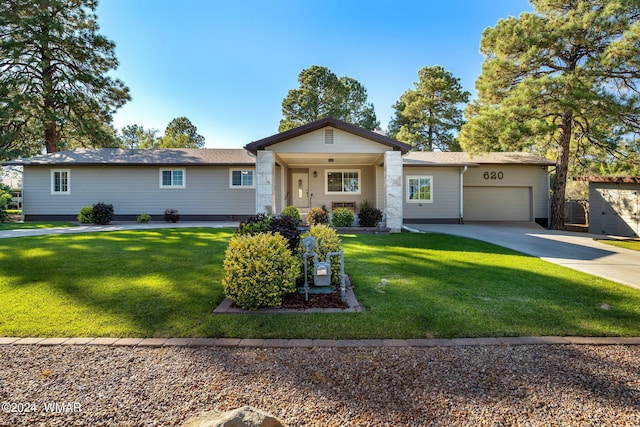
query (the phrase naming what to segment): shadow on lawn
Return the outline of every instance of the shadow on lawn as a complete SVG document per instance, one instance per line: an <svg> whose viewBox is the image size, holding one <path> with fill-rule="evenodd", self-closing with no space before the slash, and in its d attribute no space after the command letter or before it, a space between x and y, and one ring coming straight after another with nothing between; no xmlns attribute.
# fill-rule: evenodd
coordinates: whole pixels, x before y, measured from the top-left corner
<svg viewBox="0 0 640 427"><path fill-rule="evenodd" d="M390 316L402 317L406 333L403 337L456 337L542 335L639 335L640 310L637 305L640 295L636 290L601 279L572 271L498 246L474 240L444 235L416 235L395 237L369 236L358 239L342 236L346 249L347 266L361 304L371 312L384 311Z"/></svg>
<svg viewBox="0 0 640 427"><path fill-rule="evenodd" d="M0 268L0 275L9 279L12 288L47 285L46 293L65 296L62 301L54 298L50 301L56 307L39 307L47 315L55 315L56 311L77 311L76 316L94 315L89 328L100 334L100 325L121 322L129 325L135 336L175 336L191 330L200 322L199 318L205 315L222 299L221 280L221 267L230 231L207 229L163 229L161 230L79 234L35 237L26 239L9 239L0 241L0 251L11 254L11 262L3 262ZM34 317L40 316L37 311L28 314ZM72 303L64 307L64 299ZM123 333L128 334L125 326Z"/></svg>
<svg viewBox="0 0 640 427"><path fill-rule="evenodd" d="M444 235L403 234L383 236L342 236L346 255L346 270L355 286L356 296L367 311L354 314L301 314L262 316L213 315L212 311L223 298L222 286L224 253L233 230L197 229L151 230L34 237L0 240L0 275L8 291L33 286L26 294L14 293L19 298L29 298L36 306L11 314L30 324L46 325L44 334L55 335L75 327L75 335L108 334L112 336L192 336L266 338L403 338L544 335L640 335L640 292L575 272L483 242Z"/></svg>

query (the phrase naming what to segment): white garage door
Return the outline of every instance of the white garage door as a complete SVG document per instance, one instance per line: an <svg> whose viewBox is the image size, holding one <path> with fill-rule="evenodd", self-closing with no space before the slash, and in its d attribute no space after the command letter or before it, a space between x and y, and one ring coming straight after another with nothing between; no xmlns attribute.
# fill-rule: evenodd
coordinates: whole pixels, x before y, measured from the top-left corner
<svg viewBox="0 0 640 427"><path fill-rule="evenodd" d="M531 221L531 192L530 187L464 187L464 220L473 221Z"/></svg>

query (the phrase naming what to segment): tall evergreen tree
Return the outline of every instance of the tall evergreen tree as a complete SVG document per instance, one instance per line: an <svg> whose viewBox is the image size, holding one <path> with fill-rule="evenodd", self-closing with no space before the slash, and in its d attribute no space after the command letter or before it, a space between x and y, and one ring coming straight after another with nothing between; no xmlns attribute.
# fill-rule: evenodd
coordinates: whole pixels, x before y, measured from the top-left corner
<svg viewBox="0 0 640 427"><path fill-rule="evenodd" d="M285 131L322 118L330 117L368 129L373 130L378 124L373 105L368 102L366 90L357 80L349 77L338 77L327 68L315 65L299 73L299 88L290 90L282 104L283 119L280 121L279 132Z"/></svg>
<svg viewBox="0 0 640 427"><path fill-rule="evenodd" d="M395 115L389 123L389 136L398 140L412 145L412 149L418 151L460 151L457 135L464 121L460 104L464 104L468 102L471 93L463 90L459 80L441 66L424 67L418 71L419 81L414 83L415 89L410 89L401 95L398 101L393 107L395 111Z"/></svg>
<svg viewBox="0 0 640 427"><path fill-rule="evenodd" d="M205 141L205 137L197 133L197 128L187 117L179 117L172 120L166 127L164 137L157 139L154 148L200 148L204 147Z"/></svg>
<svg viewBox="0 0 640 427"><path fill-rule="evenodd" d="M637 0L530 0L535 11L499 21L495 27L486 29L481 40L481 51L485 57L481 75L477 81L478 99L467 107L466 114L468 121L460 133L462 146L467 150L532 150L556 157L555 178L553 188L550 228L561 229L564 225L564 200L571 153L586 153L604 156L598 159L603 163L614 157L621 160L638 159L632 144L624 143L640 133L640 5Z"/></svg>
<svg viewBox="0 0 640 427"><path fill-rule="evenodd" d="M108 76L108 72L118 66L114 51L115 44L98 33L95 11L97 0L0 0L0 111L0 144L6 149L29 151L39 150L44 144L48 153L79 145L101 146L114 143L115 130L111 127L112 113L130 99L128 88L119 80Z"/></svg>

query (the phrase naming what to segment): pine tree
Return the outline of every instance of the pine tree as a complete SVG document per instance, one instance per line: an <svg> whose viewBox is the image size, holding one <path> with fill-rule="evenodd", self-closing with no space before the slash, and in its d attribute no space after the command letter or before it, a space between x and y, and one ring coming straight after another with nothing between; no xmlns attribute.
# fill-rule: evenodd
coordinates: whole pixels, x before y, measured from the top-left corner
<svg viewBox="0 0 640 427"><path fill-rule="evenodd" d="M0 147L6 150L37 151L44 145L48 153L79 145L99 146L115 143L115 131L111 126L112 114L130 98L128 89L122 82L107 75L109 71L116 68L118 64L114 51L115 44L98 33L95 11L97 0L0 0L0 111Z"/></svg>
<svg viewBox="0 0 640 427"><path fill-rule="evenodd" d="M613 157L620 159L637 159L637 153L625 151L636 144L624 143L640 133L640 5L637 0L531 0L535 12L499 21L495 27L486 29L481 40L481 51L485 57L481 75L477 81L478 99L469 105L465 113L468 121L459 135L464 150L529 150L555 157L556 162L552 201L550 229L564 228L564 200L571 153L599 153L601 162L607 162Z"/></svg>
<svg viewBox="0 0 640 427"><path fill-rule="evenodd" d="M461 151L457 139L457 135L464 121L460 105L468 102L471 93L463 90L459 80L441 66L421 68L418 73L419 81L414 83L415 89L410 89L401 95L398 101L393 107L395 111L395 115L389 123L389 136L398 140L412 145L412 149L418 151Z"/></svg>

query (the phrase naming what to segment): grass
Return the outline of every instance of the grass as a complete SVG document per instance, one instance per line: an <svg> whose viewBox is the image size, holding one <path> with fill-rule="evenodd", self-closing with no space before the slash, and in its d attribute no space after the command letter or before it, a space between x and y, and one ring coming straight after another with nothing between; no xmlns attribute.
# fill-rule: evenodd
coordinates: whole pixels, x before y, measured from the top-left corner
<svg viewBox="0 0 640 427"><path fill-rule="evenodd" d="M79 225L75 223L65 222L19 222L6 222L4 223L0 223L0 230L6 230L29 229L50 228L61 227L73 227Z"/></svg>
<svg viewBox="0 0 640 427"><path fill-rule="evenodd" d="M599 242L610 245L624 248L637 251L640 251L640 240L636 239L629 239L627 240L598 240Z"/></svg>
<svg viewBox="0 0 640 427"><path fill-rule="evenodd" d="M398 234L394 235L343 235L347 269L356 288L356 295L366 311L360 313L247 315L215 315L211 312L223 299L222 285L224 251L233 229L166 229L26 237L0 240L0 336L53 336L315 338L333 339L572 335L599 336L640 336L640 291L552 264L483 242L445 235Z"/></svg>

